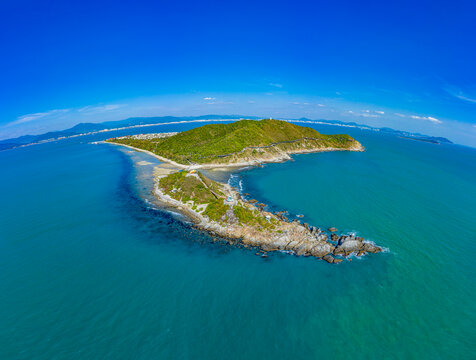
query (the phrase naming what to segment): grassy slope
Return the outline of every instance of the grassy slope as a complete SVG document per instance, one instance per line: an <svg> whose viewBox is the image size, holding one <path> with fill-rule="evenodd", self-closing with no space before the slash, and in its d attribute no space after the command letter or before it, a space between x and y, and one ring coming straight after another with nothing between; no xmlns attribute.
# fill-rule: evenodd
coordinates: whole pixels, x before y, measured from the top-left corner
<svg viewBox="0 0 476 360"><path fill-rule="evenodd" d="M195 176L186 176L190 172L183 171L174 173L160 179L159 184L160 189L166 194L183 203L190 201L194 203L192 210L197 210L197 205L208 204L202 214L207 216L212 220L223 223L227 220L226 211L231 207L224 202L227 196L222 190L222 185L208 178L197 172L197 176L200 177L201 181ZM271 230L277 222L274 218L271 223L255 209L254 210L243 204L238 204L233 207L233 213L239 223L253 226L258 230Z"/></svg>
<svg viewBox="0 0 476 360"><path fill-rule="evenodd" d="M277 120L263 120L259 121L249 120L243 120L228 124L217 124L207 125L183 132L171 137L163 139L139 140L129 138L121 139L116 139L112 141L147 150L182 164L215 162L221 156L238 152L247 147L266 146L282 142L299 140L304 138L313 139L313 146L325 148L325 147L346 148L354 143L352 138L347 135L323 135L312 129ZM283 150L290 145L282 144Z"/></svg>
<svg viewBox="0 0 476 360"><path fill-rule="evenodd" d="M224 203L225 196L221 190L219 184L205 177L199 173L196 174L203 180L201 181L194 176L186 176L188 172L183 171L181 172L174 173L160 179L159 186L164 193L179 201L185 203L189 201L193 201L195 206L202 204L208 204L203 215L207 215L212 220L217 221L224 216L228 207Z"/></svg>

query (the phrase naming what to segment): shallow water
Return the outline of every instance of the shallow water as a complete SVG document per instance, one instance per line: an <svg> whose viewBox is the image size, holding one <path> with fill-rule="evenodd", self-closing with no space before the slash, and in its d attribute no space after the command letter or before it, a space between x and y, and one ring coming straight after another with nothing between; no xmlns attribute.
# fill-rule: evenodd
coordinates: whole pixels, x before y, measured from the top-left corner
<svg viewBox="0 0 476 360"><path fill-rule="evenodd" d="M340 231L353 231L389 249L388 253L372 255L334 266L312 259L276 253L264 260L249 250L213 241L208 235L180 221L179 216L157 209L151 196L150 174L157 161L142 153L132 153L108 144L90 145L90 141L101 139L99 135L0 152L1 179L0 238L0 359L245 359L347 359L415 358L422 359L472 359L475 352L475 267L473 259L476 248L476 150L462 147L430 144L354 129L344 129L364 144L368 151L361 153L336 152L294 156L295 161L237 172L234 181L242 180L243 190L276 210L288 209L291 215L304 214L303 221L322 227L336 226ZM195 126L190 124L147 129L151 132L184 130ZM318 126L323 133L343 132L340 127ZM153 165L137 165L141 161L149 161Z"/></svg>

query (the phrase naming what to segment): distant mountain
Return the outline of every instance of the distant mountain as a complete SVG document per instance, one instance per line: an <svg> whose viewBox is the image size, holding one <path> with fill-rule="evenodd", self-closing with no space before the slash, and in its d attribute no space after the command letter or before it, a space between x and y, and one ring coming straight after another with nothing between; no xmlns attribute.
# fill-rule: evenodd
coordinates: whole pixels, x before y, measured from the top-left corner
<svg viewBox="0 0 476 360"><path fill-rule="evenodd" d="M236 115L203 115L201 116L177 117L172 116L154 117L138 117L115 121L111 121L100 123L80 123L71 128L65 130L45 133L40 135L26 135L10 139L0 140L0 151L14 148L25 145L47 141L104 130L136 126L179 121L225 119L261 119L261 117ZM345 122L337 120L314 120L302 118L298 121L310 121L332 125L348 126L377 131L415 140L425 141L433 143L443 143L452 144L451 140L441 137L436 137L396 130L389 128L377 128L359 124L352 122Z"/></svg>
<svg viewBox="0 0 476 360"><path fill-rule="evenodd" d="M130 118L122 120L99 123L80 123L66 130L51 132L39 135L26 135L10 139L0 140L0 151L14 148L30 144L49 141L56 139L105 130L135 126L179 121L217 119L239 119L243 118L252 119L259 119L259 117L245 117L237 115L201 115L203 116L179 117L168 116L160 117L142 117Z"/></svg>
<svg viewBox="0 0 476 360"><path fill-rule="evenodd" d="M372 130L405 138L433 143L438 144L444 143L449 144L453 144L453 142L446 138L442 137L436 137L425 135L418 133L413 133L405 131L397 130L392 129L387 127L379 128L373 127L366 125L358 124L354 122L344 122L336 120L313 120L305 118L300 118L299 121L310 121L317 122L325 124L333 125L350 126L362 129Z"/></svg>

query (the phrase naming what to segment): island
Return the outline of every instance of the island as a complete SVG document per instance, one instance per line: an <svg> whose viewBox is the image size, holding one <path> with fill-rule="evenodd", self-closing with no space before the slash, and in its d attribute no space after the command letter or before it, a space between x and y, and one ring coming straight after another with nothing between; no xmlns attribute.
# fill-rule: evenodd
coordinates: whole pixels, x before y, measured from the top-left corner
<svg viewBox="0 0 476 360"><path fill-rule="evenodd" d="M243 120L232 123L206 125L190 130L178 133L146 134L120 137L107 140L107 142L129 147L139 151L144 151L174 166L168 173L156 173L155 178L154 194L161 202L176 209L190 218L196 227L207 231L231 242L260 249L259 255L266 256L267 251L282 251L304 256L311 256L333 263L338 263L351 254L359 256L383 251L381 247L352 234L337 235L334 228L330 228L328 232L295 219L291 221L285 215L285 211L274 213L267 210L267 206L243 194L229 185L215 181L206 176L198 170L233 166L238 167L289 160L291 154L331 151L364 151L363 145L348 135L324 135L311 128L301 126L278 120L268 119L259 121L253 120Z"/></svg>
<svg viewBox="0 0 476 360"><path fill-rule="evenodd" d="M243 120L227 124L210 124L179 133L168 133L157 136L144 135L126 136L107 140L107 141L128 146L150 152L161 160L182 168L201 168L205 169L229 166L235 167L253 165L270 162L279 162L291 159L290 155L294 154L324 151L363 151L364 149L361 144L348 135L324 135L311 128L301 126L278 120L267 119L259 121L253 120Z"/></svg>

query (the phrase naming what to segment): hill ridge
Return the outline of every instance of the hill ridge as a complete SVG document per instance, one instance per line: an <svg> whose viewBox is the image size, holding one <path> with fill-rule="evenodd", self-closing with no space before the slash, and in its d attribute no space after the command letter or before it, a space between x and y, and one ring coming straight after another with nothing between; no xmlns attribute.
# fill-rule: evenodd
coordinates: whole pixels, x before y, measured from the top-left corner
<svg viewBox="0 0 476 360"><path fill-rule="evenodd" d="M290 159L289 155L298 153L339 150L362 151L364 147L349 135L342 134L334 135L324 135L311 128L289 123L285 121L270 119L257 121L253 120L242 120L227 124L211 124L202 126L167 137L161 136L154 137L150 135L144 136L128 136L110 139L107 141L147 151L178 164L188 166L223 165L282 161Z"/></svg>

